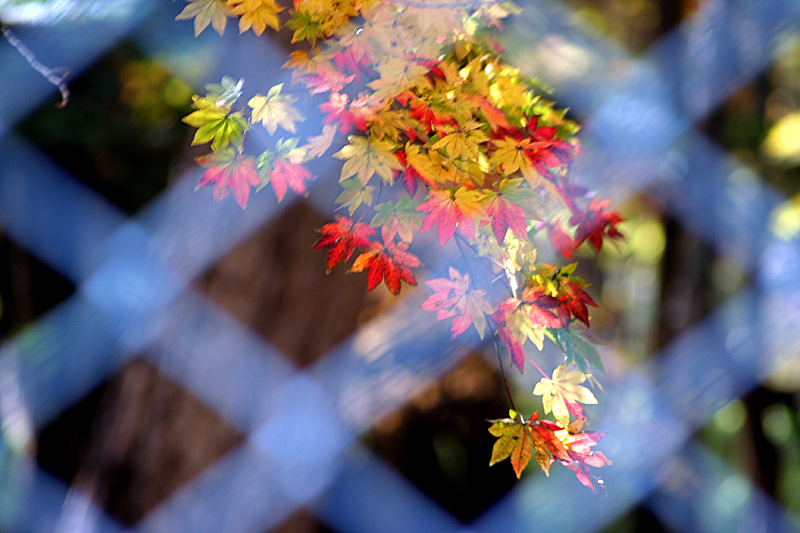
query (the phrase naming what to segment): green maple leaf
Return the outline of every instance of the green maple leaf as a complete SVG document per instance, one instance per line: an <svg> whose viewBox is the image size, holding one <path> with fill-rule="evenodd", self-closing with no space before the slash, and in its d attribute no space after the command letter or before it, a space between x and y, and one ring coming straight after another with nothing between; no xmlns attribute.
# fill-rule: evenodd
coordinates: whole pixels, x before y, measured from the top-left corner
<svg viewBox="0 0 800 533"><path fill-rule="evenodd" d="M602 360L596 348L585 339L578 333L572 329L561 328L556 331L558 340L566 355L566 364L575 363L582 372L586 373L588 370L587 363L592 366L605 372Z"/></svg>
<svg viewBox="0 0 800 533"><path fill-rule="evenodd" d="M348 211L351 216L361 204L371 205L372 201L372 197L375 187L362 185L360 181L356 179L350 179L342 182L341 184L344 190L334 202L348 208Z"/></svg>
<svg viewBox="0 0 800 533"><path fill-rule="evenodd" d="M195 36L197 36L208 27L209 23L220 35L223 35L226 24L230 12L224 0L186 0L190 3L176 16L176 20L185 20L194 18L194 26Z"/></svg>
<svg viewBox="0 0 800 533"><path fill-rule="evenodd" d="M192 141L192 145L202 144L211 141L211 148L215 152L229 144L233 144L236 148L240 148L243 140L244 133L248 128L248 124L245 118L239 112L231 113L229 106L219 106L213 101L208 98L194 95L193 100L193 106L196 110L181 120L186 123L198 129Z"/></svg>
<svg viewBox="0 0 800 533"><path fill-rule="evenodd" d="M286 27L294 31L291 43L295 43L299 41L306 40L313 46L318 38L324 36L324 31L321 22L315 19L311 13L303 11L297 11L292 14L292 18L286 23Z"/></svg>
<svg viewBox="0 0 800 533"><path fill-rule="evenodd" d="M396 145L388 141L377 140L377 139L351 135L348 139L350 143L332 156L341 159L346 160L341 170L340 183L354 174L362 184L366 185L376 172L386 184L392 185L394 180L393 171L402 170L402 166L397 158L393 153Z"/></svg>

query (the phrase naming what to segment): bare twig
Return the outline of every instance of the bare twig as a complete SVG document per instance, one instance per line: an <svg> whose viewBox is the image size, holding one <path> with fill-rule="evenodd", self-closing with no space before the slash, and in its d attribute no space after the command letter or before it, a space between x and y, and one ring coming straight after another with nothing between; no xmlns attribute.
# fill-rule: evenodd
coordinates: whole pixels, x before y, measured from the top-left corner
<svg viewBox="0 0 800 533"><path fill-rule="evenodd" d="M61 102L55 105L58 108L63 108L67 105L69 98L69 89L64 81L69 71L64 71L60 75L56 73L59 69L52 69L41 63L30 49L16 37L12 31L6 26L0 24L0 30L5 38L23 57L32 68L38 72L49 82L58 88L61 95Z"/></svg>

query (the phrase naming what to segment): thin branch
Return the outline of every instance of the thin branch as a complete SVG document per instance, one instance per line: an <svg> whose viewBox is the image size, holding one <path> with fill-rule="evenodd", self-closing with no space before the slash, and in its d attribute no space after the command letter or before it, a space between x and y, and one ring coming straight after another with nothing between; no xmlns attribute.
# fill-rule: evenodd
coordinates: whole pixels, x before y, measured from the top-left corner
<svg viewBox="0 0 800 533"><path fill-rule="evenodd" d="M493 343L498 360L498 363L501 371L501 375L506 392L508 398L512 409L516 412L519 412L516 407L513 399L505 372L500 353L497 340L496 331L490 326L491 331L492 329L492 337Z"/></svg>
<svg viewBox="0 0 800 533"><path fill-rule="evenodd" d="M68 87L64 81L69 71L65 71L60 75L56 74L57 69L52 69L39 62L34 53L23 43L19 40L7 26L0 25L0 30L7 41L18 51L32 68L38 72L49 82L58 88L61 95L61 102L55 105L58 108L64 108L67 104L70 96Z"/></svg>

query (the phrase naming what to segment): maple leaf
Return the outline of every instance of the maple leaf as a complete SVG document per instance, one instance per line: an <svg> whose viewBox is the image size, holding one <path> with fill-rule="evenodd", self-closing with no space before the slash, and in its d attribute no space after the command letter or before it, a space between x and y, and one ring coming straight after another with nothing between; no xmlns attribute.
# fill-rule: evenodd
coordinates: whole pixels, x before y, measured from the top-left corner
<svg viewBox="0 0 800 533"><path fill-rule="evenodd" d="M597 305L589 295L581 288L587 284L579 278L572 276L561 278L558 297L569 312L589 328L589 318L587 305L597 307Z"/></svg>
<svg viewBox="0 0 800 533"><path fill-rule="evenodd" d="M296 132L295 122L306 120L292 104L298 100L291 95L281 94L282 83L271 88L266 96L259 94L251 98L248 102L248 106L252 108L252 118L253 122L257 122L261 121L271 135L274 134L278 126L292 133Z"/></svg>
<svg viewBox="0 0 800 533"><path fill-rule="evenodd" d="M509 228L522 239L527 240L527 227L526 214L523 208L531 198L530 190L519 188L523 182L522 178L501 181L498 192L492 191L487 192L484 201L486 205L486 214L489 218L491 226L498 243L502 243Z"/></svg>
<svg viewBox="0 0 800 533"><path fill-rule="evenodd" d="M193 106L196 110L184 117L182 121L198 129L192 141L192 145L202 144L210 141L212 150L217 151L230 143L239 148L242 144L244 133L248 128L248 124L245 118L238 112L231 113L229 106L218 106L215 102L208 98L195 95L193 99Z"/></svg>
<svg viewBox="0 0 800 533"><path fill-rule="evenodd" d="M557 338L566 355L566 359L565 364L575 363L581 372L587 373L588 369L587 363L592 366L602 371L605 371L602 360L596 348L577 332L571 328L563 328L557 330Z"/></svg>
<svg viewBox="0 0 800 533"><path fill-rule="evenodd" d="M346 69L355 76L353 81L358 82L362 71L367 71L374 58L372 47L368 42L368 36L364 35L363 27L361 31L339 32L344 34L340 39L338 44L342 48L332 54L334 62L341 70Z"/></svg>
<svg viewBox="0 0 800 533"><path fill-rule="evenodd" d="M429 70L418 62L410 61L406 57L392 56L375 68L380 77L379 79L372 81L367 84L374 92L378 98L383 99L392 97L407 88L415 86L430 87L429 83L424 76Z"/></svg>
<svg viewBox="0 0 800 533"><path fill-rule="evenodd" d="M336 199L335 203L348 208L348 212L351 216L361 204L371 205L372 201L372 197L375 187L362 185L357 179L350 179L340 182L344 190Z"/></svg>
<svg viewBox="0 0 800 533"><path fill-rule="evenodd" d="M372 243L370 250L362 253L355 260L349 272L360 272L367 269L367 290L372 290L383 281L388 289L392 294L397 295L400 291L402 280L415 287L416 282L410 269L420 265L419 259L407 251L408 243L397 243L390 242L383 245L376 243Z"/></svg>
<svg viewBox="0 0 800 533"><path fill-rule="evenodd" d="M516 411L510 409L509 418L490 421L494 424L489 428L490 433L498 438L493 447L492 456L490 460L490 466L511 456L511 462L518 479L533 455L541 468L548 476L550 465L557 460L566 465L571 464L574 460L566 446L562 441L562 435L567 432L559 425L547 420L538 420L538 413L534 413L528 420L524 420Z"/></svg>
<svg viewBox="0 0 800 533"><path fill-rule="evenodd" d="M475 218L484 218L482 207L479 202L482 198L482 193L462 187L458 189L438 190L431 190L429 194L430 198L418 206L416 210L428 212L420 231L428 230L434 226L438 226L438 235L439 241L442 246L452 237L457 226L471 239L475 239Z"/></svg>
<svg viewBox="0 0 800 533"><path fill-rule="evenodd" d="M176 20L185 20L194 18L194 28L195 36L197 36L211 24L214 29L222 36L226 25L227 19L230 14L229 10L224 0L186 0L190 3L176 16Z"/></svg>
<svg viewBox="0 0 800 533"><path fill-rule="evenodd" d="M437 102L430 102L424 99L415 97L411 102L409 110L409 115L418 121L426 134L431 132L434 128L437 132L446 125L457 127L457 123L452 116L450 110L445 107L443 103Z"/></svg>
<svg viewBox="0 0 800 533"><path fill-rule="evenodd" d="M594 482L604 489L604 482L593 474L589 467L597 468L613 464L602 452L592 450L593 448L605 434L592 431L581 432L583 424L580 419L575 422L580 422L576 430L571 423L569 429L557 432L567 451L568 457L564 459L559 459L562 464L575 472L577 479L585 486L596 492Z"/></svg>
<svg viewBox="0 0 800 533"><path fill-rule="evenodd" d="M312 14L306 11L296 11L292 14L292 18L286 23L286 27L294 31L291 43L293 44L302 40L307 40L313 46L318 38L324 35L324 31L319 20L316 20Z"/></svg>
<svg viewBox="0 0 800 533"><path fill-rule="evenodd" d="M220 84L206 84L205 88L207 92L206 99L215 103L220 108L229 107L238 100L242 93L242 89L244 84L244 79L235 80L228 76L223 76Z"/></svg>
<svg viewBox="0 0 800 533"><path fill-rule="evenodd" d="M435 182L440 175L439 171L431 160L429 154L420 152L420 148L417 144L407 143L405 149L403 158L404 164L425 182L429 187L433 187Z"/></svg>
<svg viewBox="0 0 800 533"><path fill-rule="evenodd" d="M279 201L282 200L287 190L287 186L299 194L305 194L306 190L305 185L305 181L311 179L312 176L309 170L302 165L293 163L282 158L275 160L275 166L270 174L270 178L273 189Z"/></svg>
<svg viewBox="0 0 800 533"><path fill-rule="evenodd" d="M381 234L384 241L388 242L394 239L395 235L398 235L402 241L410 243L412 241L414 231L419 229L422 219L422 214L415 210L417 206L410 197L401 198L395 205L388 201L375 206L376 213L369 225L372 227L381 227Z"/></svg>
<svg viewBox="0 0 800 533"><path fill-rule="evenodd" d="M417 188L420 181L433 186L433 181L429 181L422 176L418 171L409 164L405 150L399 150L394 153L404 168L400 173L401 182L408 193L409 197L413 197L416 193ZM416 148L418 154L418 145ZM407 150L409 145L407 144Z"/></svg>
<svg viewBox="0 0 800 533"><path fill-rule="evenodd" d="M277 32L280 28L280 22L277 14L283 10L282 6L277 6L273 0L227 0L227 3L233 14L240 15L239 26L239 30L240 34L251 28L256 35L262 35L267 26L272 27Z"/></svg>
<svg viewBox="0 0 800 533"><path fill-rule="evenodd" d="M220 200L228 195L232 191L235 199L243 210L246 206L251 186L255 187L261 184L256 165L255 159L249 156L236 153L232 148L197 158L198 163L207 168L197 185L200 188L214 184L214 200Z"/></svg>
<svg viewBox="0 0 800 533"><path fill-rule="evenodd" d="M542 470L549 476L549 468L554 460L559 460L565 462L570 459L568 451L558 435L563 429L559 425L547 420L537 420L539 413L534 413L529 422L533 439L533 446L536 453L536 458Z"/></svg>
<svg viewBox="0 0 800 533"><path fill-rule="evenodd" d="M572 239L563 231L558 223L547 224L547 229L548 235L556 251L566 258L571 259L573 254L581 243Z"/></svg>
<svg viewBox="0 0 800 533"><path fill-rule="evenodd" d="M326 63L317 65L315 74L306 76L304 80L305 86L310 90L311 94L319 94L325 92L339 92L354 79L354 75L347 75L341 72L329 64Z"/></svg>
<svg viewBox="0 0 800 533"><path fill-rule="evenodd" d="M387 141L378 140L372 137L348 136L349 144L332 156L345 161L341 171L340 182L354 175L363 185L367 184L372 176L377 173L386 184L393 184L393 171L398 171L402 169L402 165L394 154L394 144Z"/></svg>
<svg viewBox="0 0 800 533"><path fill-rule="evenodd" d="M308 158L320 157L322 155L328 150L336 133L337 127L330 125L324 125L322 133L318 136L313 136L308 138L308 143L300 148L306 152Z"/></svg>
<svg viewBox="0 0 800 533"><path fill-rule="evenodd" d="M328 249L326 266L329 272L337 264L348 261L355 250L359 248L369 248L371 238L375 235L375 231L366 224L358 222L354 223L352 219L345 217L336 217L336 222L327 224L318 230L323 236L313 245L312 249Z"/></svg>
<svg viewBox="0 0 800 533"><path fill-rule="evenodd" d="M459 128L444 128L445 134L440 140L433 144L431 148L435 150L444 149L447 154L452 158L459 158L463 155L476 161L480 156L480 152L479 145L489 140L479 129L482 125L477 122L471 122Z"/></svg>
<svg viewBox="0 0 800 533"><path fill-rule="evenodd" d="M562 320L554 313L541 304L541 300L538 302L532 302L527 308L527 314L532 324L546 328L559 328L563 326Z"/></svg>
<svg viewBox="0 0 800 533"><path fill-rule="evenodd" d="M499 109L493 105L486 99L482 97L477 97L477 98L481 112L493 131L495 131L501 128L508 128L509 126L505 114Z"/></svg>
<svg viewBox="0 0 800 533"><path fill-rule="evenodd" d="M451 266L449 270L450 280L442 277L424 282L436 292L422 303L422 309L437 312L437 320L442 320L453 317L452 328L453 338L462 333L469 327L470 323L474 325L481 339L483 339L486 327L486 315L492 313L493 308L484 298L486 293L482 290L469 290L469 274L462 275Z"/></svg>
<svg viewBox="0 0 800 533"><path fill-rule="evenodd" d="M362 118L355 115L348 105L349 96L343 93L333 92L329 96L329 100L319 106L320 111L326 114L323 123L328 124L338 123L338 128L341 133L348 133L354 125L358 130L363 131L366 129L366 122Z"/></svg>
<svg viewBox="0 0 800 533"><path fill-rule="evenodd" d="M542 395L543 406L546 414L552 412L557 422L563 426L567 426L570 418L567 403L579 402L585 404L596 404L597 400L588 388L578 385L586 380L586 376L583 372L569 370L569 365L563 364L554 370L552 379L542 378L536 385L533 391L533 395Z"/></svg>
<svg viewBox="0 0 800 533"><path fill-rule="evenodd" d="M495 165L506 175L510 175L519 170L522 165L526 162L524 151L525 146L530 143L530 139L518 139L512 136L506 136L502 138L494 140L492 144L496 149L490 157L490 162Z"/></svg>
<svg viewBox="0 0 800 533"><path fill-rule="evenodd" d="M489 465L491 466L509 457L516 476L520 478L523 471L529 462L533 454L533 441L530 428L515 411L511 410L509 419L495 420L489 430L492 435L499 438L494 444Z"/></svg>
<svg viewBox="0 0 800 533"><path fill-rule="evenodd" d="M497 331L501 341L505 344L512 359L512 363L519 368L520 372L524 373L524 354L523 343L529 338L540 351L543 347L544 328L533 324L524 309L523 302L514 297L510 297L498 305L492 319L497 326Z"/></svg>
<svg viewBox="0 0 800 533"><path fill-rule="evenodd" d="M595 198L590 204L589 209L580 222L576 231L576 241L578 244L587 240L596 253L601 250L604 239L624 239L623 235L619 231L616 226L623 220L617 213L612 211L606 213L605 209L609 204L609 200L599 200Z"/></svg>

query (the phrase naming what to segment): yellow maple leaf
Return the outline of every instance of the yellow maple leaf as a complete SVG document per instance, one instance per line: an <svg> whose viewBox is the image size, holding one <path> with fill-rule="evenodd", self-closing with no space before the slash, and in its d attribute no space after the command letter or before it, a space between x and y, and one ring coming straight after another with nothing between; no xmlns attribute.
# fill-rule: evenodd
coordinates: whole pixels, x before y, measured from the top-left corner
<svg viewBox="0 0 800 533"><path fill-rule="evenodd" d="M568 427L570 415L566 402L572 403L577 402L585 404L596 404L597 400L588 388L578 385L587 379L584 373L574 370L570 371L568 364L562 364L554 370L552 379L542 378L536 385L533 391L533 395L542 395L543 406L545 413L552 412L558 423L563 427Z"/></svg>
<svg viewBox="0 0 800 533"><path fill-rule="evenodd" d="M274 0L227 0L227 4L233 13L240 16L239 25L240 34L252 28L253 32L260 36L268 26L278 31L280 27L280 22L277 14L283 10L283 8L275 4Z"/></svg>
<svg viewBox="0 0 800 533"><path fill-rule="evenodd" d="M222 36L226 25L227 18L231 14L224 0L186 0L190 3L176 16L176 20L185 20L194 18L193 25L196 37L211 24L214 29Z"/></svg>
<svg viewBox="0 0 800 533"><path fill-rule="evenodd" d="M449 156L453 158L458 158L464 155L476 161L480 156L480 152L479 145L489 140L484 133L479 130L482 124L475 122L471 122L457 129L453 129L433 145L431 148L435 150L444 149Z"/></svg>
<svg viewBox="0 0 800 533"><path fill-rule="evenodd" d="M530 185L533 190L540 186L546 190L552 200L559 203L565 208L569 208L568 204L559 190L553 182L544 177L533 167L526 158L523 158L519 168L524 178Z"/></svg>
<svg viewBox="0 0 800 533"><path fill-rule="evenodd" d="M522 149L531 141L528 139L518 140L510 137L506 137L493 142L497 149L490 158L491 163L497 165L502 172L507 175L511 175L520 169L520 167L528 164Z"/></svg>
<svg viewBox="0 0 800 533"><path fill-rule="evenodd" d="M278 126L290 132L295 133L295 122L306 120L292 105L297 99L289 95L284 94L280 94L283 84L279 84L271 88L266 96L259 94L253 97L248 102L248 106L252 107L252 121L257 122L261 121L270 134L274 134Z"/></svg>
<svg viewBox="0 0 800 533"><path fill-rule="evenodd" d="M353 135L347 137L350 143L332 156L345 161L341 171L340 182L351 176L355 175L362 185L366 185L376 172L386 184L390 185L394 182L393 170L402 170L402 166L394 153L396 145L388 141L378 140L372 137L365 137Z"/></svg>

